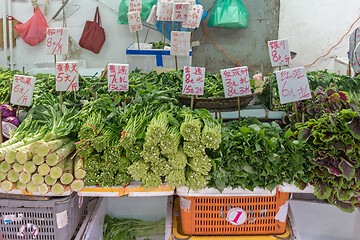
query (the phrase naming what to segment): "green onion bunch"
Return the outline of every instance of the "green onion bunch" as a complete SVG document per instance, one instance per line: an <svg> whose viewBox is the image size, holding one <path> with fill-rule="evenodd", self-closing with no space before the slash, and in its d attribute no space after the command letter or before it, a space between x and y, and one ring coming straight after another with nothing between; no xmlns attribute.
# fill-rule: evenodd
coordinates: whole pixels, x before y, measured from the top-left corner
<svg viewBox="0 0 360 240"><path fill-rule="evenodd" d="M82 140L91 140L95 138L102 129L104 127L104 123L102 121L103 117L100 111L93 111L89 116L86 122L82 125L78 134L79 139Z"/></svg>
<svg viewBox="0 0 360 240"><path fill-rule="evenodd" d="M128 121L122 132L122 137L121 141L120 146L126 149L128 149L133 146L136 142L137 136L139 134L143 127L143 125L145 121L146 115L146 111L143 112L136 115L131 115L131 116Z"/></svg>
<svg viewBox="0 0 360 240"><path fill-rule="evenodd" d="M194 114L187 112L184 111L184 121L181 125L180 128L180 132L185 141L190 141L199 142L200 140L200 136L201 132L202 124L201 120L195 117Z"/></svg>
<svg viewBox="0 0 360 240"><path fill-rule="evenodd" d="M161 112L160 112L152 118L148 126L147 127L145 140L153 145L154 145L158 144L167 131L169 123L168 116L169 118L169 114L167 111L163 111Z"/></svg>
<svg viewBox="0 0 360 240"><path fill-rule="evenodd" d="M77 154L78 155L81 157L86 159L87 158L92 154L94 150L89 141L83 140L83 141L76 144L76 148Z"/></svg>
<svg viewBox="0 0 360 240"><path fill-rule="evenodd" d="M221 141L221 131L222 127L220 123L210 115L210 113L205 109L198 109L194 111L196 112L196 113L201 119L204 123L204 126L202 130L201 137L201 143L205 145L206 148L213 149L215 150L219 148Z"/></svg>

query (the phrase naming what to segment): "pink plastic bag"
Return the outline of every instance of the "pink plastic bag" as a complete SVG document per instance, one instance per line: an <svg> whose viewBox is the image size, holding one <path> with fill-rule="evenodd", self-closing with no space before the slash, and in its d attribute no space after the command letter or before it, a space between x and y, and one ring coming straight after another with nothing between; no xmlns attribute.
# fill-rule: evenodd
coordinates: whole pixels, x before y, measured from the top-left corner
<svg viewBox="0 0 360 240"><path fill-rule="evenodd" d="M46 35L46 30L48 27L46 20L43 14L40 9L41 8L36 8L34 11L34 15L25 23L21 23L15 26L14 27L20 36L24 41L26 43L30 45L31 46L35 46L42 42L45 39Z"/></svg>

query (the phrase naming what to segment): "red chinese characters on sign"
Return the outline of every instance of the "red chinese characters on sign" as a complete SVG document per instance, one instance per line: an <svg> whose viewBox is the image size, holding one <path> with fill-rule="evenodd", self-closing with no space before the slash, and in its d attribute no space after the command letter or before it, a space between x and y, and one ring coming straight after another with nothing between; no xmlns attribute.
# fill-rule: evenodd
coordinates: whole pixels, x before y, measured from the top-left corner
<svg viewBox="0 0 360 240"><path fill-rule="evenodd" d="M311 98L311 94L305 68L302 67L300 68L289 69L285 70L276 72L276 77L279 91L280 95L280 100L281 104L303 100Z"/></svg>
<svg viewBox="0 0 360 240"><path fill-rule="evenodd" d="M68 32L67 28L48 28L46 31L46 54L53 55L58 55L67 54L68 52Z"/></svg>
<svg viewBox="0 0 360 240"><path fill-rule="evenodd" d="M200 5L195 5L191 8L190 9L189 14L185 21L183 22L182 27L185 28L190 28L195 29L193 28L198 28L201 22L201 20L203 12L203 7Z"/></svg>
<svg viewBox="0 0 360 240"><path fill-rule="evenodd" d="M189 14L190 4L188 3L174 3L173 6L173 12L172 21L180 21L182 22L186 20Z"/></svg>
<svg viewBox="0 0 360 240"><path fill-rule="evenodd" d="M268 41L268 46L271 62L271 63L273 67L290 65L291 63L291 57L289 47L288 40L275 40L273 41Z"/></svg>
<svg viewBox="0 0 360 240"><path fill-rule="evenodd" d="M130 32L134 32L138 31L142 29L142 24L141 20L140 13L139 11L135 11L133 12L129 12L127 13L129 26L130 30Z"/></svg>
<svg viewBox="0 0 360 240"><path fill-rule="evenodd" d="M79 78L78 67L78 63L76 62L57 62L56 65L55 74L56 72L56 91L77 91L79 88L79 84L78 82Z"/></svg>
<svg viewBox="0 0 360 240"><path fill-rule="evenodd" d="M238 67L236 68L226 69L220 71L224 88L225 97L227 98L243 96L252 94L250 84L248 69L247 67Z"/></svg>
<svg viewBox="0 0 360 240"><path fill-rule="evenodd" d="M142 10L142 1L140 0L129 0L128 11L129 12L137 11L141 12Z"/></svg>
<svg viewBox="0 0 360 240"><path fill-rule="evenodd" d="M157 22L157 15L156 17L157 6L155 5L154 4L149 15L146 21L147 23L155 25Z"/></svg>
<svg viewBox="0 0 360 240"><path fill-rule="evenodd" d="M190 47L190 43L191 33L189 32L172 31L171 34L171 46L170 55L184 56L188 56L189 55Z"/></svg>
<svg viewBox="0 0 360 240"><path fill-rule="evenodd" d="M129 64L108 64L108 71L107 75L108 83L108 91L128 91L129 89L129 79L128 81L129 74Z"/></svg>
<svg viewBox="0 0 360 240"><path fill-rule="evenodd" d="M183 88L182 93L188 95L203 95L204 91L204 90L205 68L196 67L192 67L186 66L185 68L184 66L183 81Z"/></svg>
<svg viewBox="0 0 360 240"><path fill-rule="evenodd" d="M174 5L173 1L165 0L160 0L158 1L157 14L157 20L160 21L172 21L173 11L173 5Z"/></svg>
<svg viewBox="0 0 360 240"><path fill-rule="evenodd" d="M32 77L20 75L15 75L12 87L12 92L10 102L11 104L25 106L30 106L32 101L34 87L35 85L35 77Z"/></svg>

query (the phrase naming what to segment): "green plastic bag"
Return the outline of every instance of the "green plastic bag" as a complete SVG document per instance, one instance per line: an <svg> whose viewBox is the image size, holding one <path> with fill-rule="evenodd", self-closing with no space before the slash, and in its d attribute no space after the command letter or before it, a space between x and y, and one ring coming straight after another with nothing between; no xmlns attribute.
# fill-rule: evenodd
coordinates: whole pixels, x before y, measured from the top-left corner
<svg viewBox="0 0 360 240"><path fill-rule="evenodd" d="M218 0L215 5L212 13L208 22L208 26L216 27L233 28L247 28L247 22L248 14L246 9L241 0Z"/></svg>
<svg viewBox="0 0 360 240"><path fill-rule="evenodd" d="M118 18L118 24L128 24L128 19L127 15L128 11L129 0L122 0L120 3L119 7ZM142 5L141 20L145 22L150 13L153 5L156 5L157 1L158 0L142 0Z"/></svg>

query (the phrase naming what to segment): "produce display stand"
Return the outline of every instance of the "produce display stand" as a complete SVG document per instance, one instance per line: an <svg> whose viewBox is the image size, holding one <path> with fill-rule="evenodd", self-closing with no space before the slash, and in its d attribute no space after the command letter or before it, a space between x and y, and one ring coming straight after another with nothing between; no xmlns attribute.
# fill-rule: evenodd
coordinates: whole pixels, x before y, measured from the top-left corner
<svg viewBox="0 0 360 240"><path fill-rule="evenodd" d="M37 196L54 197L65 196L69 196L74 192L69 188L71 187L66 187L65 190L65 192L60 195L59 194L55 194L51 192L46 193L45 195L38 192L28 192L26 189L22 190L14 189L8 192L6 192L0 188L0 193L5 194L13 194L17 195L32 196Z"/></svg>
<svg viewBox="0 0 360 240"><path fill-rule="evenodd" d="M122 187L123 186L105 187L104 188L93 186L95 187L85 187L80 191L78 193L79 196L98 197L119 197L123 196L136 197L163 196L170 196L174 194L174 188L169 186L165 185L160 186L160 187L149 190L147 190L141 186L141 182L133 181L130 185Z"/></svg>

